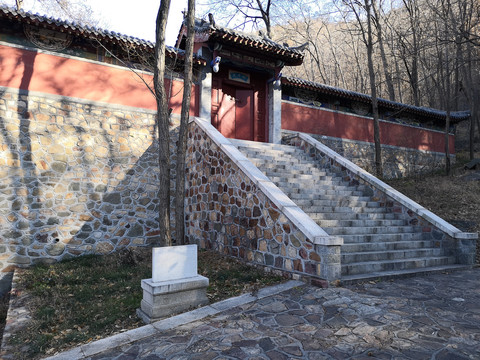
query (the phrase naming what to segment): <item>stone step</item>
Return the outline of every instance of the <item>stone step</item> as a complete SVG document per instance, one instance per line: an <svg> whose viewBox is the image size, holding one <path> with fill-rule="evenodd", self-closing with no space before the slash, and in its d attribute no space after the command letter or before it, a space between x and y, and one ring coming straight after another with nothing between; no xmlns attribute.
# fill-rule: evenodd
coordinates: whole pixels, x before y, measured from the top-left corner
<svg viewBox="0 0 480 360"><path fill-rule="evenodd" d="M240 148L251 149L267 150L271 151L294 152L299 150L295 147L290 145L276 144L257 142L253 141L233 139L229 139L232 144Z"/></svg>
<svg viewBox="0 0 480 360"><path fill-rule="evenodd" d="M343 177L337 175L327 171L324 169L313 166L306 166L302 164L289 166L276 164L275 162L268 162L268 163L256 161L254 159L253 163L261 170L267 172L271 172L283 174L285 176L289 176L293 174L299 173L304 174L322 174L340 178L338 179L343 179Z"/></svg>
<svg viewBox="0 0 480 360"><path fill-rule="evenodd" d="M340 187L337 191L335 188L331 189L327 189L320 187L316 188L310 188L305 189L300 188L283 188L282 190L287 194L291 194L308 195L309 198L312 195L317 195L318 198L321 198L326 195L331 195L347 197L346 196L357 198L355 197L363 197L363 193L364 192L350 189L343 189ZM315 194L311 194L315 190Z"/></svg>
<svg viewBox="0 0 480 360"><path fill-rule="evenodd" d="M277 186L283 190L296 189L304 189L305 191L316 190L357 190L357 188L340 183L333 183L332 181L318 180L309 180L294 178L289 179L281 178L281 179L273 181L275 184Z"/></svg>
<svg viewBox="0 0 480 360"><path fill-rule="evenodd" d="M279 160L274 158L270 158L262 159L254 158L247 156L247 158L259 168L265 168L280 167L286 169L295 169L297 170L301 168L312 168L312 166L308 166L300 161L293 161L286 159Z"/></svg>
<svg viewBox="0 0 480 360"><path fill-rule="evenodd" d="M421 232L421 227L415 226L395 226L383 227L380 226L376 227L347 227L339 228L335 227L331 228L327 227L322 228L330 235L360 235L389 234L414 233Z"/></svg>
<svg viewBox="0 0 480 360"><path fill-rule="evenodd" d="M316 221L321 220L379 220L395 220L399 218L397 213L392 213L325 213L315 212L313 213L309 213L309 216L314 217Z"/></svg>
<svg viewBox="0 0 480 360"><path fill-rule="evenodd" d="M430 240L430 234L421 232L397 233L387 233L389 232L381 234L351 234L349 235L345 234L341 235L345 244L377 243L384 242L394 242L411 241Z"/></svg>
<svg viewBox="0 0 480 360"><path fill-rule="evenodd" d="M407 220L318 220L314 219L319 226L324 227L330 228L337 227L387 227L408 226Z"/></svg>
<svg viewBox="0 0 480 360"><path fill-rule="evenodd" d="M261 152L243 151L241 152L250 159L261 162L269 162L274 161L272 162L299 164L308 164L315 167L315 161L309 157L305 155L301 155L300 153L290 154L283 155L281 152Z"/></svg>
<svg viewBox="0 0 480 360"><path fill-rule="evenodd" d="M348 191L354 191L361 194L360 196L363 196L363 188L353 186L344 184L335 184L330 181L297 179L285 179L285 178L277 181L273 181L276 185L284 191L288 191L289 190L298 192L298 190L308 191L309 192L313 190L320 193L325 190Z"/></svg>
<svg viewBox="0 0 480 360"><path fill-rule="evenodd" d="M363 207L370 208L380 208L379 202L365 201L364 197L346 198L346 197L338 199L337 195L325 195L324 198L326 199L321 199L309 200L317 205L305 205L301 206L304 212L305 212L312 216L312 218L318 218L314 215L317 213L323 213L322 209L326 206L337 207L354 207L359 208ZM296 203L301 199L295 201Z"/></svg>
<svg viewBox="0 0 480 360"><path fill-rule="evenodd" d="M346 182L339 178L329 177L331 176L320 174L316 175L311 173L297 174L281 174L267 171L263 173L265 174L273 181L281 183L284 187L295 186L307 187L316 186L314 187L323 186L330 186L334 185L344 187L348 187L352 189L359 190L363 190L367 187L363 186L358 186L352 185Z"/></svg>
<svg viewBox="0 0 480 360"><path fill-rule="evenodd" d="M427 248L425 249L410 249L398 250L376 251L364 251L358 252L342 253L341 258L342 264L347 265L347 264L368 262L392 260L410 259L419 258L438 257L442 256L442 249L438 248Z"/></svg>
<svg viewBox="0 0 480 360"><path fill-rule="evenodd" d="M263 172L272 182L282 182L300 180L312 180L312 174L292 174L291 176L287 177L281 174L275 173ZM321 182L341 185L345 186L349 184L339 179L330 177L325 175L321 176L315 177L316 181Z"/></svg>
<svg viewBox="0 0 480 360"><path fill-rule="evenodd" d="M446 265L442 266L433 266L429 267L408 269L400 270L386 271L372 272L368 274L364 273L352 275L342 275L341 282L342 285L347 285L365 281L383 281L392 279L428 275L430 274L443 273L463 270L471 268L469 266L461 265Z"/></svg>
<svg viewBox="0 0 480 360"><path fill-rule="evenodd" d="M320 206L315 210L321 213L390 213L390 209L385 208L381 207L377 207L351 206L353 207L347 206L335 206Z"/></svg>
<svg viewBox="0 0 480 360"><path fill-rule="evenodd" d="M456 262L454 257L438 256L440 257L413 258L407 259L363 262L346 264L341 265L342 279L343 276L364 274L370 274L374 272L380 272L404 270L424 268L441 266L452 265Z"/></svg>
<svg viewBox="0 0 480 360"><path fill-rule="evenodd" d="M320 170L303 168L298 170L291 170L272 167L271 169L263 169L259 166L259 170L265 173L269 177L276 177L280 178L279 181L283 181L287 182L294 178L298 178L302 179L306 181L334 181L349 185L348 181L344 181L341 177L332 176L327 173Z"/></svg>
<svg viewBox="0 0 480 360"><path fill-rule="evenodd" d="M320 194L311 192L308 193L300 192L293 190L286 189L284 192L288 196L294 201L297 199L304 199L319 200L326 196L331 195L339 197L352 196L356 196L360 197L364 194L360 191L352 191L348 190L344 191L340 190L326 190Z"/></svg>
<svg viewBox="0 0 480 360"><path fill-rule="evenodd" d="M274 181L284 183L288 186L293 183L300 183L300 182L304 185L315 184L322 185L332 185L332 180L336 184L343 186L353 186L339 178L332 177L324 173L319 172L315 174L311 172L293 173L294 172L286 173L281 173L277 171L264 171L260 169L262 172Z"/></svg>
<svg viewBox="0 0 480 360"><path fill-rule="evenodd" d="M352 253L362 252L381 251L404 250L435 248L435 242L432 240L407 240L405 241L376 242L356 243L344 243L341 248L342 253Z"/></svg>
<svg viewBox="0 0 480 360"><path fill-rule="evenodd" d="M272 162L267 164L263 163L259 163L255 161L251 162L263 172L267 173L273 172L278 174L282 176L288 177L295 174L304 174L311 175L315 177L327 176L331 175L327 172L323 170L304 166L305 165L291 165L279 164ZM340 176L339 179L343 180Z"/></svg>

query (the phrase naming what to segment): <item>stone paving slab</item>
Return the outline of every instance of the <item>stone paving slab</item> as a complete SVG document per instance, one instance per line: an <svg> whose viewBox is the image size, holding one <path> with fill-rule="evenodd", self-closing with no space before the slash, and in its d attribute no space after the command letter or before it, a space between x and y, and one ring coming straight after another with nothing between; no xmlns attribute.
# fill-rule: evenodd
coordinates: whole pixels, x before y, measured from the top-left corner
<svg viewBox="0 0 480 360"><path fill-rule="evenodd" d="M342 288L323 289L310 286L293 287L284 291L236 306L212 316L192 321L145 336L139 340L118 345L118 341L112 338L111 345L102 352L89 356L74 349L67 358L65 353L49 359L83 358L92 360L115 359L278 359L351 359L480 359L480 268L470 270L405 279L380 282L369 282Z"/></svg>
<svg viewBox="0 0 480 360"><path fill-rule="evenodd" d="M305 285L302 281L291 280L284 283L259 289L255 294L245 294L227 299L216 303L174 316L131 330L108 337L70 350L47 358L53 360L66 360L86 358L99 353L149 337L160 335L165 331L173 329L189 323L201 320L209 316L216 315L227 309L231 310L239 306L254 302L254 301Z"/></svg>

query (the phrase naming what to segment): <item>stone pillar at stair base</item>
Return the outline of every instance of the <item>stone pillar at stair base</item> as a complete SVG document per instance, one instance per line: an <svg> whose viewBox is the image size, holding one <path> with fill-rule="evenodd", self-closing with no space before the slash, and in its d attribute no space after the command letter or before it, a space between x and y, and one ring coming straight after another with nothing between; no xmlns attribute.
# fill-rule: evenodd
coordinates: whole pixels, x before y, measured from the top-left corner
<svg viewBox="0 0 480 360"><path fill-rule="evenodd" d="M281 133L281 115L282 117L281 108L281 99L282 93L281 88L276 88L273 83L268 84L268 89L269 123L269 143L280 144L282 136Z"/></svg>
<svg viewBox="0 0 480 360"><path fill-rule="evenodd" d="M180 313L196 307L208 304L208 299L206 295L206 290L209 284L208 278L198 275L194 277L177 280L158 282L153 282L152 279L145 279L141 281L141 286L143 290L143 299L141 303L141 308L137 310L137 315L146 323L150 323L177 313Z"/></svg>
<svg viewBox="0 0 480 360"><path fill-rule="evenodd" d="M459 264L470 265L474 265L476 260L476 255L477 239L455 239L456 249L456 262Z"/></svg>
<svg viewBox="0 0 480 360"><path fill-rule="evenodd" d="M316 253L320 256L320 261L317 266L319 267L317 275L322 278L330 282L341 278L341 245L315 245L315 249Z"/></svg>

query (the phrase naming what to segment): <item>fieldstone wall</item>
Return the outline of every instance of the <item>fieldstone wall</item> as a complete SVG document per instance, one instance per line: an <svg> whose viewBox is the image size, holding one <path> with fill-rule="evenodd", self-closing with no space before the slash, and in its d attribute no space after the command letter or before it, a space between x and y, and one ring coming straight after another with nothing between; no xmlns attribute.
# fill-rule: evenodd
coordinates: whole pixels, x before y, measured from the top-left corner
<svg viewBox="0 0 480 360"><path fill-rule="evenodd" d="M464 233L460 238L454 238L443 231L437 226L398 201L389 196L384 191L365 180L353 171L340 164L333 158L322 151L307 141L299 137L291 137L288 141L289 144L300 148L312 157L318 161L320 167L328 168L339 174L343 174L343 179L349 182L351 186L364 185L370 189L373 201L378 201L381 206L387 208L392 212L398 214L409 221L412 226L421 227L426 240L433 240L436 247L443 249L445 256L455 256L458 264L472 265L475 263L476 245L476 238L475 234Z"/></svg>
<svg viewBox="0 0 480 360"><path fill-rule="evenodd" d="M92 252L107 253L122 247L151 244L158 235L158 179L157 148L154 138L155 112L36 93L0 88L0 255L0 270L7 271L14 265L26 266L40 262L52 262L68 257Z"/></svg>
<svg viewBox="0 0 480 360"><path fill-rule="evenodd" d="M406 176L417 176L437 170L445 169L445 155L442 153L424 151L406 148L387 145L382 145L382 156L384 172L384 178L388 179L405 177ZM329 147L336 152L372 174L375 173L375 162L374 157L375 151L375 147L373 143L343 139L313 134L308 134ZM290 137L293 132L282 130L284 139ZM451 161L455 163L455 155L450 155Z"/></svg>
<svg viewBox="0 0 480 360"><path fill-rule="evenodd" d="M190 243L196 243L202 248L210 249L285 273L318 277L324 279L329 279L333 276L329 273L332 264L340 263L340 246L322 246L312 244L305 236L256 185L195 122L190 122L189 139L186 162L187 166L186 193L186 233Z"/></svg>

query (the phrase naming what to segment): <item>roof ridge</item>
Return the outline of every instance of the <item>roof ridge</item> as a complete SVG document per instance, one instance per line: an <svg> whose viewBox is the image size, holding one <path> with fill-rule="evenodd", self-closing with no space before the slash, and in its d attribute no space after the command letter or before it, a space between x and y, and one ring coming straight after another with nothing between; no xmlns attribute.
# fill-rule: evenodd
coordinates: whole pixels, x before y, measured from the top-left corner
<svg viewBox="0 0 480 360"><path fill-rule="evenodd" d="M92 34L98 35L97 33L128 42L132 42L138 45L142 45L153 48L155 45L153 42L133 36L101 28L75 22L67 19L57 18L50 16L23 10L24 9L17 9L4 5L6 6L0 6L0 10L7 15L20 16L24 19L28 17L32 20L37 20L41 22L46 22L51 25L68 27L72 30L86 31Z"/></svg>
<svg viewBox="0 0 480 360"><path fill-rule="evenodd" d="M281 78L292 85L305 85L320 89L326 89L331 90L345 96L355 96L371 102L371 95L366 94L359 92L340 88L308 80L306 80L290 76L284 76ZM422 112L425 112L429 114L443 117L446 116L446 111L432 108L402 103L386 99L380 97L376 99L384 105L395 107L401 107L406 110ZM464 110L460 111L454 111L450 113L450 116L461 120L470 116L471 114L469 110Z"/></svg>

